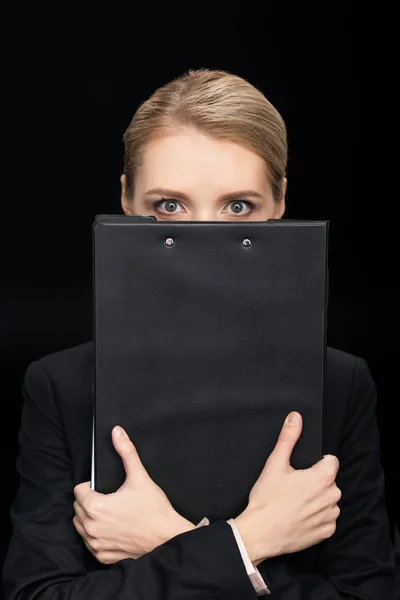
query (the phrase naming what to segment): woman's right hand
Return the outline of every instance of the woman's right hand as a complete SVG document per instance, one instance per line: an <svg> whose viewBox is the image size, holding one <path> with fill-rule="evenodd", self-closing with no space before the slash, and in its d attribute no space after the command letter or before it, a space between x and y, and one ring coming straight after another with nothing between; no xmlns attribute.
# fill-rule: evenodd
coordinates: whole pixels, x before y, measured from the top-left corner
<svg viewBox="0 0 400 600"><path fill-rule="evenodd" d="M314 545L332 536L336 529L336 523L340 510L337 504L342 494L334 482L339 468L338 458L329 454L310 468L296 471L290 464L291 453L302 431L302 419L300 413L290 413L283 426L275 448L269 457L261 474L251 490L247 507L234 521L238 528L251 560L255 566L266 559L283 554L293 553Z"/></svg>

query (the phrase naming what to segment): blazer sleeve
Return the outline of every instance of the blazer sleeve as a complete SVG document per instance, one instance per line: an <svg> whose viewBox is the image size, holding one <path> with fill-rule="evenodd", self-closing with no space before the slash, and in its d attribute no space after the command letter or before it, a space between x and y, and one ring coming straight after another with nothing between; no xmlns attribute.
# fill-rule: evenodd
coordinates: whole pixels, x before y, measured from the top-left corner
<svg viewBox="0 0 400 600"><path fill-rule="evenodd" d="M342 435L342 441L339 455L340 467L336 482L343 494L339 504L341 510L334 535L320 544L318 575L298 573L291 563L291 555L276 557L259 564L259 568L272 594L276 594L276 598L287 600L392 600L394 596L394 553L385 501L384 478L380 457L380 448L376 414L376 388L364 359L356 359L355 364L351 397L346 423Z"/></svg>
<svg viewBox="0 0 400 600"><path fill-rule="evenodd" d="M108 567L98 564L98 570L87 569L87 551L73 525L73 487L68 445L61 418L55 403L49 378L39 362L33 362L27 367L23 387L24 401L19 439L20 448L17 466L20 478L19 488L11 512L13 534L3 570L3 581L6 600L150 600L255 600L257 596L248 576L230 525L224 520L178 535L137 560L127 559Z"/></svg>

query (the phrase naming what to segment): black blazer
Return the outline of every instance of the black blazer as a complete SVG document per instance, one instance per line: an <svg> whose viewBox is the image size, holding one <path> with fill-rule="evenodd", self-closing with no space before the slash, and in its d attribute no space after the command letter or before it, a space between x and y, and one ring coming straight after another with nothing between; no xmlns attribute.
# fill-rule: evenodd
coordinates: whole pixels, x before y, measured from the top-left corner
<svg viewBox="0 0 400 600"><path fill-rule="evenodd" d="M92 423L92 342L43 357L30 364L26 372L23 389L25 399L22 416L18 465L20 485L12 511L13 535L3 571L6 600L253 600L256 595L247 575L230 526L222 520L178 536L137 560L126 559L110 567L102 566L90 555L73 526L73 486L90 479ZM365 361L334 349L328 349L325 452L337 455L341 463L336 483L342 491L341 510L335 534L329 539L304 551L267 560L260 564L259 568L275 600L388 600L394 597L394 553L390 538L384 495L384 478L380 461L379 442L375 410L376 392Z"/></svg>

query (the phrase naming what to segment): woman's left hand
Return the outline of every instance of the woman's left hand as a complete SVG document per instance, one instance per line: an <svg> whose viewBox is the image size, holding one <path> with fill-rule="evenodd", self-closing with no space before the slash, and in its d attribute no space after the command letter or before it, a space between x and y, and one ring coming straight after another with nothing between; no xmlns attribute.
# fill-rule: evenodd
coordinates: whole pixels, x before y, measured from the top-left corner
<svg viewBox="0 0 400 600"><path fill-rule="evenodd" d="M151 479L140 459L135 447L123 429L115 426L112 433L113 445L123 461L126 474L125 482L116 493L104 495L90 489L90 482L79 484L74 489L75 499L74 506L75 514L73 521L75 528L83 539L86 546L99 562L108 565L127 558L137 559L172 538L181 533L195 529L195 525L177 513L172 506L163 490Z"/></svg>

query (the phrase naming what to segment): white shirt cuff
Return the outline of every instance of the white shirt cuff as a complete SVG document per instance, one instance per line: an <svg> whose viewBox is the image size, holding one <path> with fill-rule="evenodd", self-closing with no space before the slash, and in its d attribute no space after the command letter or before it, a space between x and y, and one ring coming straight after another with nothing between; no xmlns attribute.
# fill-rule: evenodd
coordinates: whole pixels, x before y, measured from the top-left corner
<svg viewBox="0 0 400 600"><path fill-rule="evenodd" d="M239 531L233 519L226 521L231 527L242 557L247 573L254 588L258 596L269 595L270 592L258 569L252 564ZM198 523L197 527L205 526L211 524L206 516Z"/></svg>

